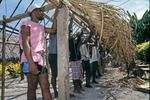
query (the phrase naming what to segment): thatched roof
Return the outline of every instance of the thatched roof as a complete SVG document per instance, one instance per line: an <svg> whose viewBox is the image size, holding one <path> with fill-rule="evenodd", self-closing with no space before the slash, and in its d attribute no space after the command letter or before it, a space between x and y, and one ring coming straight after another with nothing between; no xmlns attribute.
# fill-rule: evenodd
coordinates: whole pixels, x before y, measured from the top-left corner
<svg viewBox="0 0 150 100"><path fill-rule="evenodd" d="M86 19L90 25L94 25L99 34L100 38L100 42L101 40L106 46L108 48L111 50L112 50L113 57L115 58L115 62L119 62L123 56L124 58L128 64L133 60L134 53L134 49L135 47L132 41L130 25L129 24L126 13L123 9L114 7L114 6L96 2L87 0L63 0L63 1L69 8L77 13Z"/></svg>

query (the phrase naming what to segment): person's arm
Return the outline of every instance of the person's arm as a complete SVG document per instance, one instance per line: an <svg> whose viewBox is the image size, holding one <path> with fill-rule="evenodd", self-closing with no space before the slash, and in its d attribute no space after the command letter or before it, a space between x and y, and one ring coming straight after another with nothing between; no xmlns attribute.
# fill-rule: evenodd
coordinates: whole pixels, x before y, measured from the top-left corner
<svg viewBox="0 0 150 100"><path fill-rule="evenodd" d="M57 30L57 18L56 20L58 13L58 9L56 9L56 10L53 17L53 21L52 28L49 28L45 27L45 33L56 34Z"/></svg>
<svg viewBox="0 0 150 100"><path fill-rule="evenodd" d="M45 33L56 34L57 30L57 22L56 18L54 18L52 28L49 28L45 27Z"/></svg>
<svg viewBox="0 0 150 100"><path fill-rule="evenodd" d="M22 25L24 26L21 26L22 41L23 49L23 50L28 61L30 67L29 68L31 69L29 69L32 74L37 74L38 72L37 66L35 65L32 57L31 51L30 38L30 27L28 26Z"/></svg>

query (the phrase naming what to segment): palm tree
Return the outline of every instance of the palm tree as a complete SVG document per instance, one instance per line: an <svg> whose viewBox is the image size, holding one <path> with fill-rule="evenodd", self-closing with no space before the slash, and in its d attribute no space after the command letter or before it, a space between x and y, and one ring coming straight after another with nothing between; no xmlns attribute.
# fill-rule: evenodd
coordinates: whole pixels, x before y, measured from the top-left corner
<svg viewBox="0 0 150 100"><path fill-rule="evenodd" d="M142 42L149 41L150 39L150 32L149 34L150 30L149 26L150 28L150 22L149 24L150 20L150 12L148 9L144 14L141 19L138 19L136 14L134 13L132 16L127 10L128 15L130 19L130 23L132 30L132 35L135 40L136 40L137 44L144 43Z"/></svg>

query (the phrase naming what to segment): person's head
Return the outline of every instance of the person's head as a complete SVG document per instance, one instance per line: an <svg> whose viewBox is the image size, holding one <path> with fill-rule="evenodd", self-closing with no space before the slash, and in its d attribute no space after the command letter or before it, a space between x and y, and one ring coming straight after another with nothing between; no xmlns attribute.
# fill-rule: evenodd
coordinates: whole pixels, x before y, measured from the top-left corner
<svg viewBox="0 0 150 100"><path fill-rule="evenodd" d="M43 14L41 9L38 5L34 4L35 5L30 5L28 9L28 11L30 15L31 19L37 20L40 21L38 20L43 20Z"/></svg>

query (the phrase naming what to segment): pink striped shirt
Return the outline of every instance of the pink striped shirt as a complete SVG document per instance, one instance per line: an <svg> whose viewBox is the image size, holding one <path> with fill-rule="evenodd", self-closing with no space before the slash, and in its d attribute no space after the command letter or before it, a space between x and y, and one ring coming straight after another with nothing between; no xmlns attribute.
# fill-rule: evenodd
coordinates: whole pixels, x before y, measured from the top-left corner
<svg viewBox="0 0 150 100"><path fill-rule="evenodd" d="M27 21L23 21L21 27L22 25L29 26L30 28L30 37L31 49L32 57L34 61L34 62L38 62L40 65L44 65L46 64L44 59L41 54L41 53L45 51L46 47L46 43L44 30L44 26L43 26L38 23L36 23L30 20L25 20ZM21 63L24 62L28 62L26 57L25 56L24 51L21 56ZM19 42L21 49L23 49L22 42L21 32L20 31L19 38Z"/></svg>

